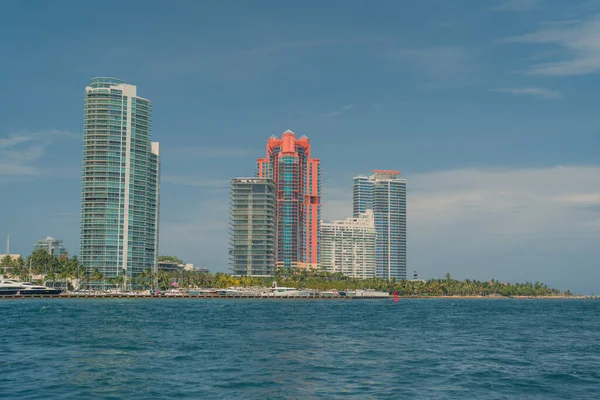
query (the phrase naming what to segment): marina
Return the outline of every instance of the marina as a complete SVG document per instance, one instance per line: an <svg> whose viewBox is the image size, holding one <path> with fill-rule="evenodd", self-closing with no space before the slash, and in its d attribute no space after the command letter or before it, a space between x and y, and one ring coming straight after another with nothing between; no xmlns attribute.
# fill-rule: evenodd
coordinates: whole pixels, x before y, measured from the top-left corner
<svg viewBox="0 0 600 400"><path fill-rule="evenodd" d="M209 299L221 298L234 299L327 299L331 300L372 299L386 299L391 297L387 292L369 290L343 291L330 290L321 291L306 289L301 290L291 287L251 288L237 288L233 287L222 289L189 289L185 290L171 289L167 291L150 290L140 291L131 291L109 290L103 291L81 290L62 292L44 287L39 287L40 290L12 290L0 291L0 299L59 298L150 298L163 299L186 298ZM26 283L13 281L10 283L20 288L27 287Z"/></svg>
<svg viewBox="0 0 600 400"><path fill-rule="evenodd" d="M217 288L191 288L187 289L173 288L163 291L154 289L146 290L125 290L118 288L103 290L78 289L69 291L39 285L14 279L0 279L0 299L54 298L201 298L266 299L373 299L390 298L390 293L368 289L348 291L350 290L340 291L333 289L322 291L311 289L298 289L294 287L278 286L275 281L271 287L239 287Z"/></svg>
<svg viewBox="0 0 600 400"><path fill-rule="evenodd" d="M188 294L174 295L160 295L138 294L117 293L99 294L90 294L64 293L62 294L53 294L49 295L43 294L21 295L0 295L0 300L9 299L22 299L47 298L51 299L84 298L88 299L109 298L141 298L164 299L181 299L185 298L206 299L216 299L220 298L231 299L247 299L270 300L276 300L287 299L292 300L296 299L327 300L358 300L379 299L392 298L388 295L384 296L355 296L351 297L343 296L308 295L296 296L271 296L249 295L192 295Z"/></svg>

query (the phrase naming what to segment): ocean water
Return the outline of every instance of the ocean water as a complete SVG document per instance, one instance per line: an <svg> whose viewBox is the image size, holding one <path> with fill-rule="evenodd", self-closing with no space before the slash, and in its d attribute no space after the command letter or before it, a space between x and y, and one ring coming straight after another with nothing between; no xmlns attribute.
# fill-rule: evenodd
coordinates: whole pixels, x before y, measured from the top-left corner
<svg viewBox="0 0 600 400"><path fill-rule="evenodd" d="M302 399L306 398L415 399L589 399L600 399L600 300L477 300L417 299L356 301L145 299L38 299L0 301L0 398L29 399L150 399L167 398L214 399Z"/></svg>

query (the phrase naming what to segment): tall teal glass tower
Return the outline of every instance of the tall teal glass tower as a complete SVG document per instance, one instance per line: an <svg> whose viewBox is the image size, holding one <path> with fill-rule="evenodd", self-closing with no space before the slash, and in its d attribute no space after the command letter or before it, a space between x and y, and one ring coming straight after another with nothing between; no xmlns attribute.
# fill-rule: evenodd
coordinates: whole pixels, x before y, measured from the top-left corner
<svg viewBox="0 0 600 400"><path fill-rule="evenodd" d="M159 179L160 175L159 142L150 142L151 126L151 104L149 100L137 96L137 88L118 79L101 77L91 79L90 85L85 88L84 136L82 177L82 199L80 260L89 273L97 269L107 277L125 276L124 282L130 282L130 278L148 268L156 270L158 253L159 205Z"/></svg>
<svg viewBox="0 0 600 400"><path fill-rule="evenodd" d="M356 219L368 209L373 210L375 220L376 240L376 277L386 279L406 279L407 259L407 229L406 206L406 180L399 178L400 172L391 170L374 170L374 175L368 176L356 176L353 181L353 214Z"/></svg>

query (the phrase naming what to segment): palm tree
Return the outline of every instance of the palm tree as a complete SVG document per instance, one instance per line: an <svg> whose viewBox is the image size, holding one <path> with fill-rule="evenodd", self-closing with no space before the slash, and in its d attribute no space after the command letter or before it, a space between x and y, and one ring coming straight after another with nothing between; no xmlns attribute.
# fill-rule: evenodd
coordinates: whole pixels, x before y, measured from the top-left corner
<svg viewBox="0 0 600 400"><path fill-rule="evenodd" d="M8 271L12 269L13 265L13 261L11 257L8 255L6 255L6 256L1 259L3 260L0 260L0 266L3 270L3 275L4 273L4 272L8 273Z"/></svg>
<svg viewBox="0 0 600 400"><path fill-rule="evenodd" d="M162 290L167 290L170 286L170 281L168 273L165 271L160 271L159 270L157 279L159 288Z"/></svg>
<svg viewBox="0 0 600 400"><path fill-rule="evenodd" d="M98 282L102 281L102 285L104 286L104 274L100 272L96 267L92 272L91 279L94 282Z"/></svg>

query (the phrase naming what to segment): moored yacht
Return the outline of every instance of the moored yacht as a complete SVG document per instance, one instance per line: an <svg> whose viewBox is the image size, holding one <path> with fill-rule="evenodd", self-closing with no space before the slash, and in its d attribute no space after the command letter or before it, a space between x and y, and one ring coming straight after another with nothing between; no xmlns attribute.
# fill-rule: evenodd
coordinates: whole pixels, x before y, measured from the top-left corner
<svg viewBox="0 0 600 400"><path fill-rule="evenodd" d="M314 292L310 290L299 290L295 288L291 287L272 287L261 293L261 297L299 297L310 296L314 295Z"/></svg>
<svg viewBox="0 0 600 400"><path fill-rule="evenodd" d="M1 280L0 281L0 295L14 295L21 290L25 288L24 287L19 281L7 279L3 279Z"/></svg>
<svg viewBox="0 0 600 400"><path fill-rule="evenodd" d="M222 289L217 289L218 295L223 296L240 296L255 297L261 295L261 290L254 288L232 287Z"/></svg>
<svg viewBox="0 0 600 400"><path fill-rule="evenodd" d="M237 289L231 288L227 288L225 289L218 289L217 292L219 296L238 296L242 295L242 291Z"/></svg>
<svg viewBox="0 0 600 400"><path fill-rule="evenodd" d="M201 296L213 296L218 295L218 293L217 289L212 289L208 288L210 289L187 289L186 294L194 296L200 295Z"/></svg>
<svg viewBox="0 0 600 400"><path fill-rule="evenodd" d="M372 289L365 289L363 290L357 290L354 292L348 292L348 295L354 297L380 298L389 298L389 295L390 296L388 292L376 291Z"/></svg>
<svg viewBox="0 0 600 400"><path fill-rule="evenodd" d="M21 295L25 296L32 295L53 295L60 294L62 291L59 289L49 288L45 286L40 285L36 285L32 283L28 282L24 282L12 279L2 279L0 282L0 295Z"/></svg>

